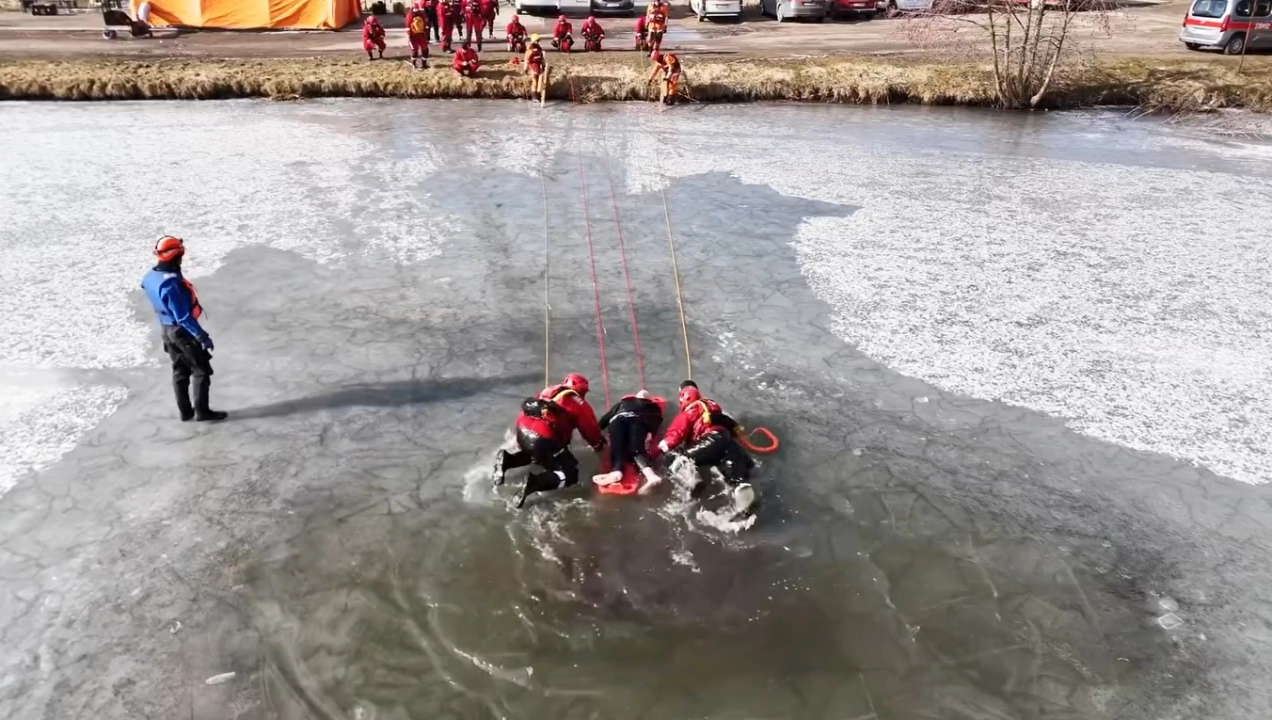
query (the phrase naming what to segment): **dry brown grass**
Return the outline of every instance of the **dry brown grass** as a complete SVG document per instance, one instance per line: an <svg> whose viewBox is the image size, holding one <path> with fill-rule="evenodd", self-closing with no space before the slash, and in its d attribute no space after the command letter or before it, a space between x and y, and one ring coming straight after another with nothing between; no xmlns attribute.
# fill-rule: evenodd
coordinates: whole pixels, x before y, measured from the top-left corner
<svg viewBox="0 0 1272 720"><path fill-rule="evenodd" d="M0 62L0 98L44 100L211 99L258 97L281 99L313 97L518 98L526 95L525 77L500 54L490 53L482 78L463 80L445 66L419 72L406 62L320 59L205 59L33 61ZM989 67L974 61L907 60L892 58L824 58L777 60L745 60L686 57L687 95L699 102L794 101L882 104L908 102L928 104L990 106L996 103ZM1267 58L1248 58L1242 76L1235 73L1236 64L1218 56L1196 61L1126 58L1097 60L1070 70L1059 80L1045 105L1052 107L1127 105L1170 111L1239 107L1264 112L1272 110L1272 62ZM653 99L653 91L645 82L649 65L632 53L554 57L551 98L584 102Z"/></svg>

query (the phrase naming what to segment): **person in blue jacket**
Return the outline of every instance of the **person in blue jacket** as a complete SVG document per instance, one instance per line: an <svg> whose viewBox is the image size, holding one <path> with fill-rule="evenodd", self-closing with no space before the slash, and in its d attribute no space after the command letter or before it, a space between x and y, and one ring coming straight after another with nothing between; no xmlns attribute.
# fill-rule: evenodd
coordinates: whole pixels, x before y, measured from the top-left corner
<svg viewBox="0 0 1272 720"><path fill-rule="evenodd" d="M162 327L163 346L172 361L173 384L181 421L218 421L227 418L227 413L210 409L209 403L211 365L212 339L199 323L202 311L194 286L182 276L181 264L184 253L184 241L172 236L164 236L156 243L154 251L159 263L143 277L141 286L150 302ZM194 384L194 397L191 403L190 387L191 379Z"/></svg>

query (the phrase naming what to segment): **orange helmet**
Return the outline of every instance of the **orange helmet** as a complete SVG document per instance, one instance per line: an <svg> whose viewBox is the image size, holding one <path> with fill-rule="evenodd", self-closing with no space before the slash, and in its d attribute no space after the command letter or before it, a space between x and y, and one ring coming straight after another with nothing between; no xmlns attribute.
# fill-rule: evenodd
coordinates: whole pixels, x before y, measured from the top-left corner
<svg viewBox="0 0 1272 720"><path fill-rule="evenodd" d="M583 375L575 373L570 373L564 377L562 384L578 393L580 395L586 395L589 389L589 384L587 379Z"/></svg>
<svg viewBox="0 0 1272 720"><path fill-rule="evenodd" d="M173 236L166 235L160 238L156 243L154 249L155 256L162 262L167 262L183 256L184 252L184 244L181 239Z"/></svg>

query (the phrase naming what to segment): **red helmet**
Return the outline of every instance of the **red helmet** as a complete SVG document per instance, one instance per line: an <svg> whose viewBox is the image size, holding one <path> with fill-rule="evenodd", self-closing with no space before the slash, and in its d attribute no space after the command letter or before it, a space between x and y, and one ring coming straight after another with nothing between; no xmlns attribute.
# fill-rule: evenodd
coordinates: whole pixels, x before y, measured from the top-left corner
<svg viewBox="0 0 1272 720"><path fill-rule="evenodd" d="M590 16L587 18L588 22L595 23L596 21L595 16Z"/></svg>
<svg viewBox="0 0 1272 720"><path fill-rule="evenodd" d="M589 389L589 384L587 378L580 374L572 373L565 376L562 383L566 387L572 389L580 395L586 395Z"/></svg>
<svg viewBox="0 0 1272 720"><path fill-rule="evenodd" d="M702 396L698 388L694 386L687 386L680 389L678 398L679 402L679 406L682 410L691 403L701 400Z"/></svg>
<svg viewBox="0 0 1272 720"><path fill-rule="evenodd" d="M162 262L168 262L184 255L184 244L181 239L173 236L162 236L156 243L154 249L155 256Z"/></svg>
<svg viewBox="0 0 1272 720"><path fill-rule="evenodd" d="M560 14L558 21L560 22L564 22L568 21L566 15L562 14L561 16Z"/></svg>
<svg viewBox="0 0 1272 720"><path fill-rule="evenodd" d="M661 63L662 59L662 53L656 50L651 54L651 58L654 63Z"/></svg>

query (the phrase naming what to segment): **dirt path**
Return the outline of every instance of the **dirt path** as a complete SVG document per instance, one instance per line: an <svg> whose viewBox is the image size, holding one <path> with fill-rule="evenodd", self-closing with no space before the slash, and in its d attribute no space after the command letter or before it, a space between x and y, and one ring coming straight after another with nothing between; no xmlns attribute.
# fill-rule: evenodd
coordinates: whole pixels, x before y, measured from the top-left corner
<svg viewBox="0 0 1272 720"><path fill-rule="evenodd" d="M71 16L34 17L13 12L0 13L0 59L52 59L93 56L248 58L358 55L361 41L355 29L338 32L245 33L218 32L167 34L152 40L102 40L100 16L94 10ZM678 7L668 34L668 46L679 50L745 56L768 56L921 53L904 35L905 19L885 18L857 22L777 23L751 8L741 23L699 23ZM1132 8L1115 15L1111 34L1103 34L1088 26L1079 33L1078 40L1100 53L1175 56L1201 59L1208 56L1186 51L1176 37L1187 0L1168 0L1162 3ZM632 45L629 18L603 18L609 49L627 49ZM549 19L522 16L530 31L547 32ZM390 45L405 45L398 17L390 22ZM499 24L506 22L509 13L506 7Z"/></svg>

